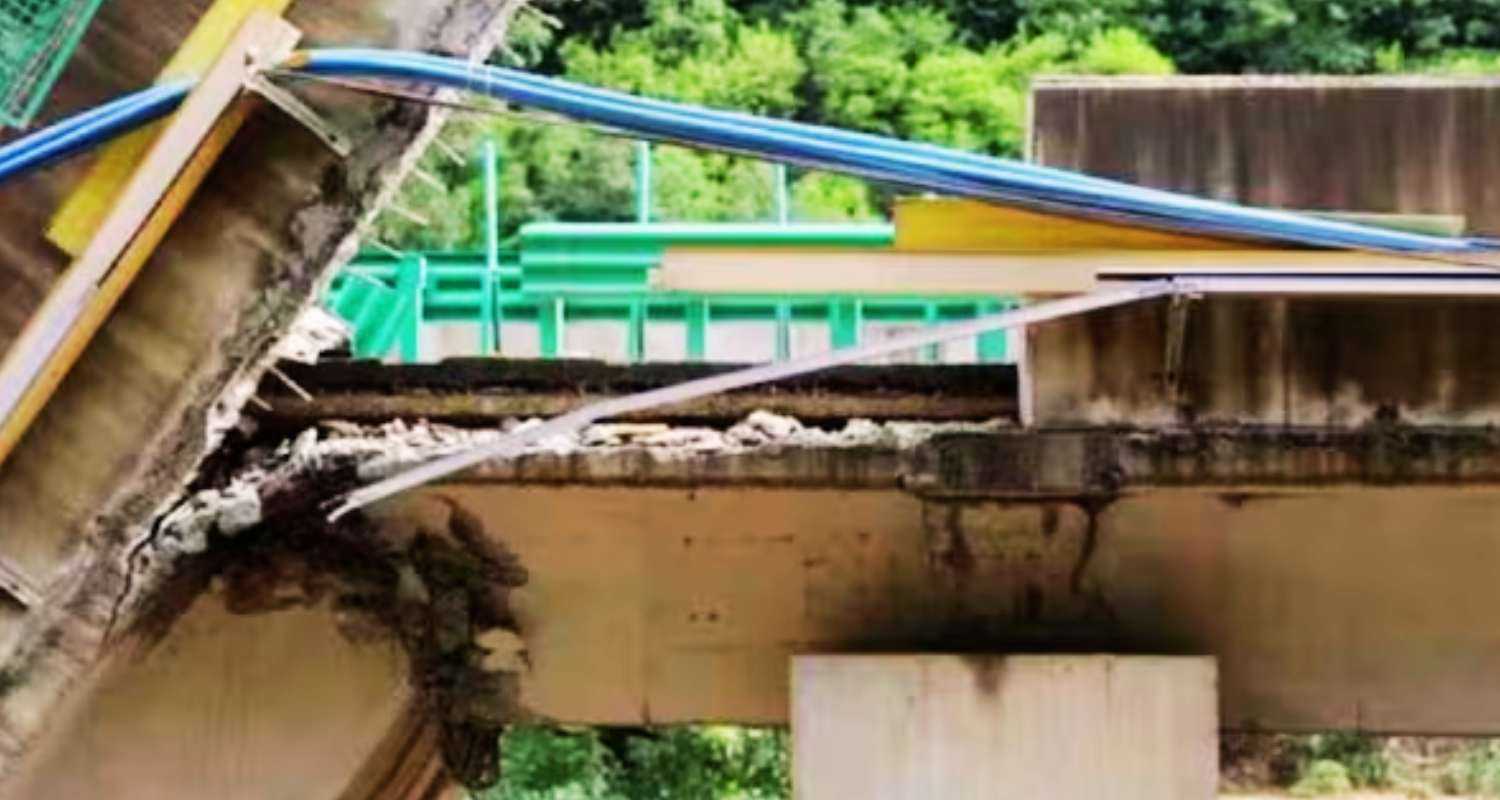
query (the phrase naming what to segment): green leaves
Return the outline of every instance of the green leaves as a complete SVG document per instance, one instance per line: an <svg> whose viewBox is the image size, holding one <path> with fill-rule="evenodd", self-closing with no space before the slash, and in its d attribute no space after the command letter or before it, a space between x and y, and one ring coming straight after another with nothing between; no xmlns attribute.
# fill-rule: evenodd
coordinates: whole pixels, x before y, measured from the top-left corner
<svg viewBox="0 0 1500 800"><path fill-rule="evenodd" d="M994 7L954 0L930 4L856 4L843 0L732 2L728 0L635 0L607 8L591 0L553 9L591 15L582 32L555 43L555 32L533 13L519 16L503 61L554 68L572 79L649 96L803 120L1011 157L1021 154L1028 83L1034 74L1068 72L1153 74L1171 71L1173 65L1140 34L1110 24L1149 0L1023 0L1015 8L1026 34L995 45L978 41L986 28L963 28L953 20L1001 25ZM484 137L496 138L504 155L501 215L506 234L531 220L624 221L634 218L633 147L584 128L471 116L452 123L442 137L451 150L473 154ZM775 191L769 166L742 158L661 147L655 156L653 218L674 221L769 220ZM423 168L441 182L410 180L397 204L417 212L421 221L391 211L376 225L378 238L397 247L432 249L478 247L482 241L482 187L477 166L428 155ZM890 201L889 192L852 179L798 171L792 188L793 214L797 219L831 221L877 219ZM1040 32L1043 23L1065 32ZM1250 0L1273 5L1285 0Z"/></svg>
<svg viewBox="0 0 1500 800"><path fill-rule="evenodd" d="M721 0L653 0L648 8L649 26L617 32L606 47L572 39L562 46L566 75L576 80L644 95L774 115L790 114L798 106L797 90L806 68L790 35L763 24L747 24Z"/></svg>
<svg viewBox="0 0 1500 800"><path fill-rule="evenodd" d="M953 47L923 57L913 69L910 92L905 100L898 135L970 150L1015 157L1021 154L1025 128L1025 109L1030 80L1034 75L1068 73L1111 74L1163 74L1173 72L1172 64L1137 33L1122 28L1094 32L1084 44L1073 44L1060 35L1049 34L994 47L983 53Z"/></svg>
<svg viewBox="0 0 1500 800"><path fill-rule="evenodd" d="M788 733L784 730L729 727L678 727L653 730L603 731L596 729L572 732L542 727L518 726L507 732L502 741L502 783L476 800L771 800L790 796Z"/></svg>

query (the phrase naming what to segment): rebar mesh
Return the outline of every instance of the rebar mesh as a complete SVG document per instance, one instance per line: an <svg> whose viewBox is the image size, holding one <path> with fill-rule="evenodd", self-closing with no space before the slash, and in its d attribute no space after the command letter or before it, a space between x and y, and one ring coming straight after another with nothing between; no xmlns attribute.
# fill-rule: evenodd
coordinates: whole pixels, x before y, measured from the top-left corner
<svg viewBox="0 0 1500 800"><path fill-rule="evenodd" d="M72 55L84 31L103 0L0 0L0 123L20 127L30 122L46 98L63 67Z"/></svg>

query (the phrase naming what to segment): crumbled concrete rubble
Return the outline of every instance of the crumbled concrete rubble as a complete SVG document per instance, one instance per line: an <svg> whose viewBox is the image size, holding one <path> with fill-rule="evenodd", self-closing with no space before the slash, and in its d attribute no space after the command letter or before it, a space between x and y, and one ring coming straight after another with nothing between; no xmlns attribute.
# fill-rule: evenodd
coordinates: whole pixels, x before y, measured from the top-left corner
<svg viewBox="0 0 1500 800"><path fill-rule="evenodd" d="M348 322L320 306L313 305L305 308L294 321L284 338L273 348L272 355L276 360L288 360L304 364L315 364L322 353L334 350L346 344L352 338L352 328Z"/></svg>
<svg viewBox="0 0 1500 800"><path fill-rule="evenodd" d="M495 441L500 436L542 424L540 419L510 420L499 429L472 429L398 420L373 428L335 421L327 422L269 450L251 454L251 463L225 487L201 491L166 516L158 528L157 545L162 555L200 553L208 548L210 535L233 537L265 520L266 486L295 484L292 477L344 473L362 483L382 479L418 464ZM840 431L807 427L797 419L759 410L726 430L703 427L676 427L663 424L595 424L573 435L552 437L527 447L524 453L557 455L624 450L642 451L662 461L688 459L711 453L739 453L778 448L877 448L908 451L938 434L961 432L990 432L1007 427L1006 422L956 423L849 421Z"/></svg>
<svg viewBox="0 0 1500 800"><path fill-rule="evenodd" d="M966 432L991 432L1009 426L1003 421L978 423L876 422L859 419L848 421L843 429L833 431L804 426L798 419L758 410L727 430L650 424L595 424L573 435L552 437L527 447L525 454L569 455L583 452L631 449L664 461L693 458L708 453L738 453L777 448L860 448L911 449L939 433ZM358 472L363 481L379 480L425 461L495 441L501 435L542 424L537 418L508 422L498 430L474 430L422 423L409 426L399 420L371 430L352 426L334 429L336 436L319 442L312 430L298 438L302 452L362 457ZM354 436L337 437L339 430Z"/></svg>
<svg viewBox="0 0 1500 800"><path fill-rule="evenodd" d="M527 715L520 703L520 677L529 667L509 606L509 592L527 582L526 569L478 519L447 498L432 498L438 513L400 524L380 524L358 513L329 524L320 503L358 482L353 466L364 453L340 438L321 440L311 432L268 453L222 488L201 491L164 517L131 565L141 584L155 590L141 597L124 599L145 634L170 626L183 607L181 600L214 585L235 614L269 613L296 606L316 607L331 602L344 634L354 640L394 639L408 656L412 686L439 733L444 762L450 775L469 789L485 789L498 781L500 764L496 743L505 726ZM409 441L404 446L421 449L424 443Z"/></svg>

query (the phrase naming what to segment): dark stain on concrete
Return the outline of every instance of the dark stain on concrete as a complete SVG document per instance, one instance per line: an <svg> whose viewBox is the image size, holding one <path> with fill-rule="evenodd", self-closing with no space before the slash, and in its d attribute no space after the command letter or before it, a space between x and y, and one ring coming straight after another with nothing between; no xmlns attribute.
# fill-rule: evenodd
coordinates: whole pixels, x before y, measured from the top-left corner
<svg viewBox="0 0 1500 800"><path fill-rule="evenodd" d="M947 534L946 545L940 552L939 559L954 575L963 578L973 573L977 563L962 523L963 506L959 504L951 504L945 509L946 515L944 529Z"/></svg>
<svg viewBox="0 0 1500 800"><path fill-rule="evenodd" d="M446 524L399 541L386 537L383 529L356 513L332 525L324 522L310 491L300 504L284 504L259 525L232 538L213 537L210 550L177 562L175 575L147 600L130 634L148 644L160 640L197 597L213 584L222 585L227 609L238 614L265 614L299 606L310 607L329 602L341 613L340 631L354 640L383 639L398 642L408 657L411 677L424 712L440 726L440 747L446 767L457 781L474 790L492 786L500 779L498 740L506 725L525 715L520 703L519 674L482 668L487 652L475 639L494 629L518 630L509 602L510 592L529 581L526 569L471 512L449 497L435 498L449 509Z"/></svg>
<svg viewBox="0 0 1500 800"><path fill-rule="evenodd" d="M1049 504L1043 507L1041 521L1041 531L1045 538L1050 538L1056 534L1058 529L1060 516L1058 508L1055 505Z"/></svg>
<svg viewBox="0 0 1500 800"><path fill-rule="evenodd" d="M1226 491L1216 494L1217 498L1225 505L1232 508L1241 508L1252 503L1292 498L1296 496L1286 492L1248 491Z"/></svg>
<svg viewBox="0 0 1500 800"><path fill-rule="evenodd" d="M1004 681L1006 668L1005 661L1001 656L977 654L963 656L963 661L972 670L975 686L981 695L987 697L996 697Z"/></svg>
<svg viewBox="0 0 1500 800"><path fill-rule="evenodd" d="M1101 619L1110 623L1116 622L1118 617L1102 586L1092 585L1086 580L1087 572L1098 550L1100 534L1099 518L1111 501L1090 501L1078 504L1088 517L1078 558L1070 574L1069 584L1072 594L1087 599L1087 619Z"/></svg>

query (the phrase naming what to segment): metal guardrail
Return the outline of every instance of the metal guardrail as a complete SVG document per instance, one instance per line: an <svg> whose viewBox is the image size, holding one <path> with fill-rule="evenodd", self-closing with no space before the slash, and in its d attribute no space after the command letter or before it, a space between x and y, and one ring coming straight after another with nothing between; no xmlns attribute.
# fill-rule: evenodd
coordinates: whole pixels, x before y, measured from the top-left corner
<svg viewBox="0 0 1500 800"><path fill-rule="evenodd" d="M621 326L628 364L654 359L648 347L648 326L659 324L682 326L681 352L689 362L710 360L710 329L731 322L760 322L774 326L774 357L780 361L794 356L794 326L823 326L832 348L854 347L865 340L872 325L928 326L991 314L1010 308L1013 303L992 297L920 297L828 295L704 295L651 291L645 281L609 283L579 279L569 286L551 283L538 290L527 289L523 269L511 256L491 274L484 253L364 257L351 264L333 283L327 297L328 306L353 324L355 356L418 363L435 355L423 352L423 328L430 325L473 325L473 341L494 343L475 352L442 355L507 355L515 351L502 331L515 324L535 327L536 355L546 359L576 355L603 356L598 353L569 353L564 345L568 325L596 321ZM973 359L986 364L1008 360L1005 333L982 335L976 340ZM948 361L939 347L925 348L919 359L927 364Z"/></svg>
<svg viewBox="0 0 1500 800"><path fill-rule="evenodd" d="M1014 303L994 297L897 297L893 296L692 294L652 290L652 276L669 248L838 249L884 249L895 245L895 227L887 223L831 224L790 222L785 169L776 171L777 221L715 224L652 222L650 146L638 147L636 223L535 222L522 227L511 249L502 248L499 232L499 152L494 142L486 141L478 154L485 187L485 250L473 252L361 254L332 284L325 303L354 325L354 355L412 363L452 356L594 357L637 363L654 360L745 361L745 350L716 360L711 343L714 328L732 323L764 323L771 327L768 351L780 362L801 354L795 333L803 327L825 328L828 348L858 347L875 326L929 326L992 314L1011 308ZM955 361L1006 362L1008 337L1002 332L978 336L970 353L956 358L937 345L915 354L923 364ZM569 351L568 327L581 323L600 323L617 328L615 339L623 343L616 353ZM467 351L424 352L424 329L439 325L473 326ZM652 351L654 326L680 326L681 339L668 355ZM519 324L530 328L525 339L535 347L521 350L504 334Z"/></svg>
<svg viewBox="0 0 1500 800"><path fill-rule="evenodd" d="M85 30L102 4L102 0L0 0L0 123L20 127L29 123L45 101L62 69L71 58Z"/></svg>

